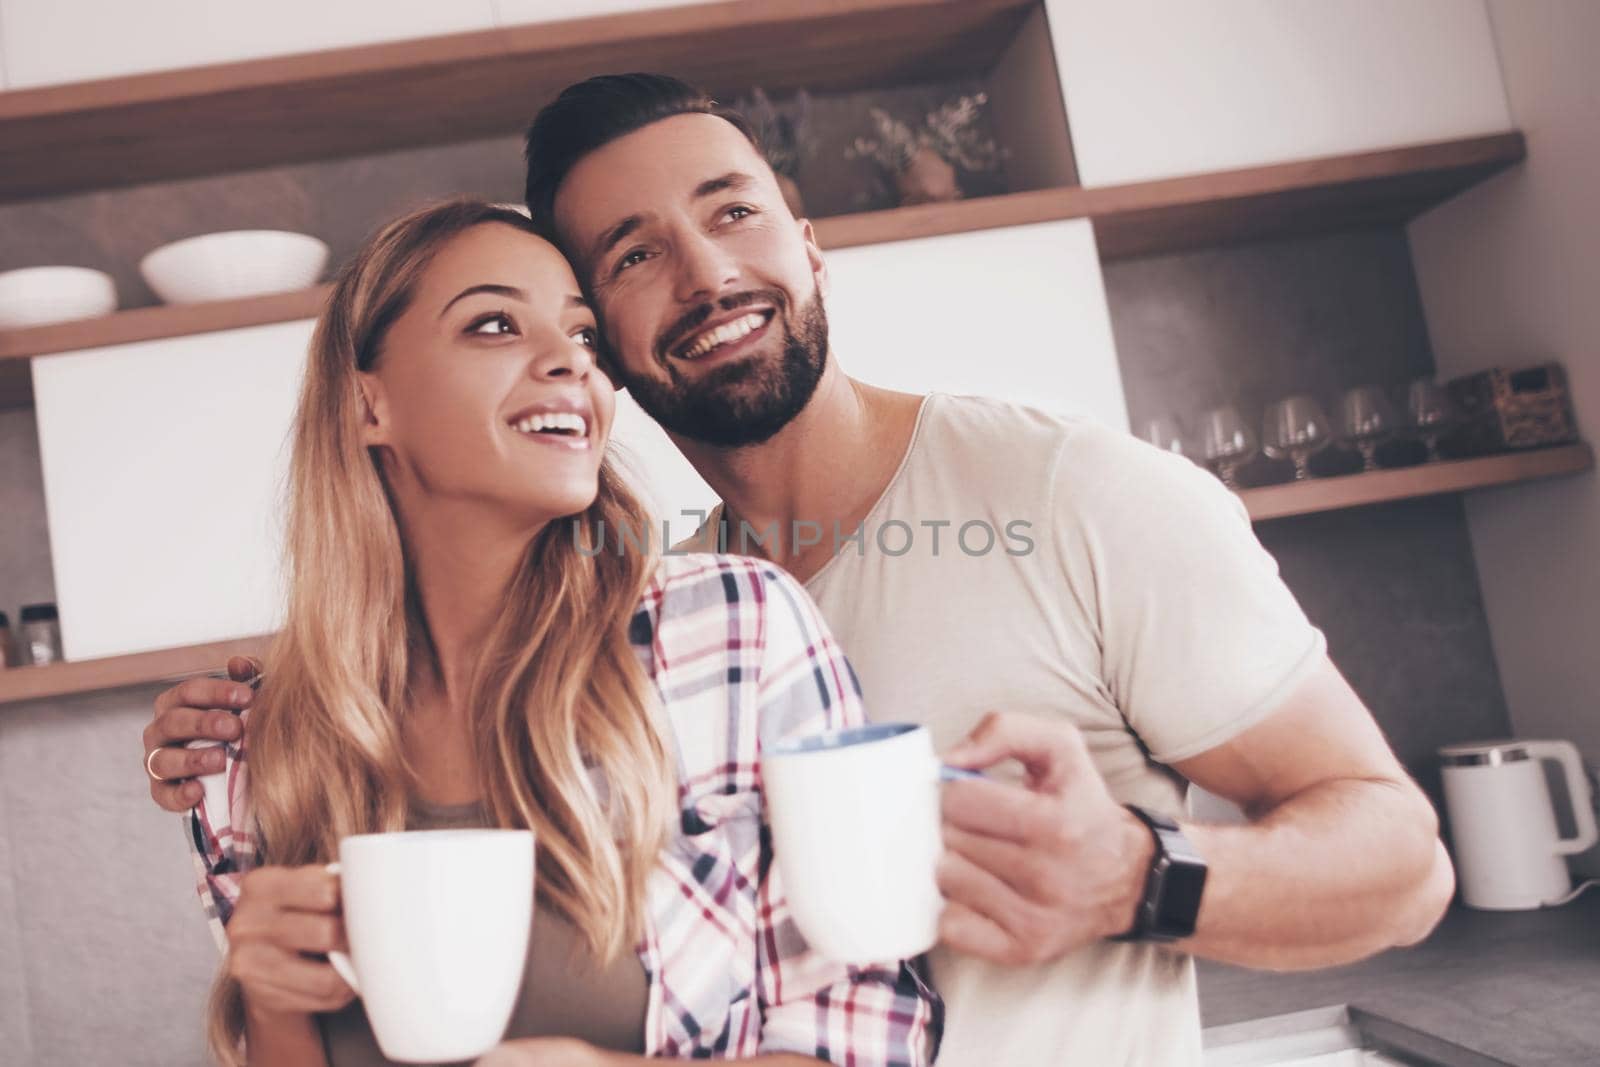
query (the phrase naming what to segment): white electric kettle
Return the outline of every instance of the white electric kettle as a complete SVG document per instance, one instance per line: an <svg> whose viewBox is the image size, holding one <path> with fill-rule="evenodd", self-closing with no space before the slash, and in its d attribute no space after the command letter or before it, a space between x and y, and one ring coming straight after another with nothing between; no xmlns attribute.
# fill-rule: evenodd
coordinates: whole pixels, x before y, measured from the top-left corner
<svg viewBox="0 0 1600 1067"><path fill-rule="evenodd" d="M1576 746L1566 741L1502 741L1448 746L1440 750L1444 794L1453 838L1458 880L1463 904L1487 910L1531 910L1557 901L1569 893L1572 881L1564 857L1593 847L1598 835L1590 787ZM1547 760L1558 762L1564 770L1576 829L1575 837L1560 838L1542 765Z"/></svg>

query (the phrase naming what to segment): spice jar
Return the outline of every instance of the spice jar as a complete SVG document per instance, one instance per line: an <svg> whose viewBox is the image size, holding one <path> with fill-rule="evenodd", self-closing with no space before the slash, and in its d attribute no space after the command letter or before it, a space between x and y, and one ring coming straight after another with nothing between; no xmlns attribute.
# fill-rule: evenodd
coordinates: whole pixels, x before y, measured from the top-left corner
<svg viewBox="0 0 1600 1067"><path fill-rule="evenodd" d="M60 662L63 658L62 645L57 608L53 603L25 605L21 610L19 634L23 662L36 666Z"/></svg>

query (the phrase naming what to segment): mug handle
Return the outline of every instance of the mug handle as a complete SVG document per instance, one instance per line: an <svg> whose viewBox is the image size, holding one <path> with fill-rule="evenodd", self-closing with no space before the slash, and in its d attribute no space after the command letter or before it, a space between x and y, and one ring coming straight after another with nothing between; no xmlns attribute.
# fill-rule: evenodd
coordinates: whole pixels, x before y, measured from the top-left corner
<svg viewBox="0 0 1600 1067"><path fill-rule="evenodd" d="M346 953L339 950L331 950L328 954L328 959L333 968L358 996L362 995L358 980L351 959ZM326 864L325 870L336 877L341 875L341 867L338 862Z"/></svg>
<svg viewBox="0 0 1600 1067"><path fill-rule="evenodd" d="M1586 851L1600 839L1600 830L1597 825L1589 786L1577 747L1568 741L1537 741L1526 744L1528 752L1537 760L1552 760L1560 763L1564 771L1575 824L1574 837L1560 839L1555 847L1558 855L1569 855Z"/></svg>

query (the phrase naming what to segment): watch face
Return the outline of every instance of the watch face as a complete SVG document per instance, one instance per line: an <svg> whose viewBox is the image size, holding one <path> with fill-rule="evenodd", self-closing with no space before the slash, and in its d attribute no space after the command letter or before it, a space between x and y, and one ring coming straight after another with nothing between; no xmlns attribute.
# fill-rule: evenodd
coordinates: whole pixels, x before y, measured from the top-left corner
<svg viewBox="0 0 1600 1067"><path fill-rule="evenodd" d="M1208 870L1204 864L1178 861L1169 864L1164 872L1154 925L1155 929L1168 936L1185 937L1193 934Z"/></svg>

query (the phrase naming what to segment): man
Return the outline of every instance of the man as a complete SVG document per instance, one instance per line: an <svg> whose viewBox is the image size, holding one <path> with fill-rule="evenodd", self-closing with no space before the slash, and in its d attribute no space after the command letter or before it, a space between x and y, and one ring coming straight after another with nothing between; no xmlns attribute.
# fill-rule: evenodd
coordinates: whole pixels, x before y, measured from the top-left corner
<svg viewBox="0 0 1600 1067"><path fill-rule="evenodd" d="M690 87L660 76L630 75L580 83L542 112L528 134L528 206L567 251L601 317L616 378L660 424L724 502L699 541L770 556L807 584L855 664L874 717L926 722L952 762L996 773L946 787L941 888L948 902L930 969L948 1007L944 1064L1198 1064L1201 1055L1192 955L1278 970L1334 965L1425 937L1454 889L1433 811L1400 766L1262 550L1237 499L1185 462L1093 425L981 399L896 394L849 379L828 350L826 265L809 222L794 219L744 125ZM147 738L147 769L169 778L202 770L204 756L156 747L212 733L206 708L241 706L248 695L226 682L193 681L163 694ZM1248 825L1206 826L1182 817L1185 780L1235 802L1251 816ZM192 802L192 783L152 783L157 802L176 811ZM1005 533L1004 545L980 553L959 538L980 527Z"/></svg>

